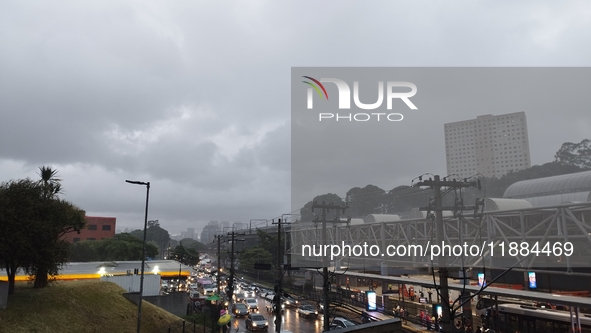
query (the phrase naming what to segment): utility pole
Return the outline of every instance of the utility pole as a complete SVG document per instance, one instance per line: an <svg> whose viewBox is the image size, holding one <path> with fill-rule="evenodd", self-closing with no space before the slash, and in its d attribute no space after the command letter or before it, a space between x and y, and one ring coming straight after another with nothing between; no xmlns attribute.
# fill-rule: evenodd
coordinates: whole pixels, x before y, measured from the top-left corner
<svg viewBox="0 0 591 333"><path fill-rule="evenodd" d="M441 180L439 175L434 175L433 179L429 178L428 180L422 181L422 177L419 177L419 182L414 186L426 186L431 187L434 191L434 200L435 206L434 208L436 220L436 243L441 245L444 241L443 209L442 202L442 194L441 187L458 188L475 186L480 188L480 181L463 181L453 180L449 181L445 179ZM442 319L441 321L444 333L455 332L455 327L453 323L452 311L450 310L448 278L449 274L447 267L447 261L445 255L438 256L440 292L442 305Z"/></svg>
<svg viewBox="0 0 591 333"><path fill-rule="evenodd" d="M232 298L234 290L234 245L236 241L244 241L244 239L239 240L235 239L236 234L237 235L245 235L243 234L237 234L237 233L233 231L227 235L231 236L231 242L230 263L230 274L228 286L229 309L231 309L233 302Z"/></svg>
<svg viewBox="0 0 591 333"><path fill-rule="evenodd" d="M277 257L277 280L275 294L275 313L276 317L275 322L275 332L280 333L281 329L281 304L282 282L282 273L283 275L281 264L281 225L282 219L278 219L278 222L272 224L277 224L278 228L277 235L277 252L278 250Z"/></svg>
<svg viewBox="0 0 591 333"><path fill-rule="evenodd" d="M216 235L217 241L217 288L217 292L218 296L221 296L221 283L220 279L221 263L221 235Z"/></svg>
<svg viewBox="0 0 591 333"><path fill-rule="evenodd" d="M340 221L338 213L338 210L343 210L343 215L348 206L349 205L336 205L332 203L327 204L323 201L321 205L313 201L312 211L317 208L321 209L322 220L315 219L314 222L318 222L322 223L322 246L327 245L327 238L326 223L348 223L348 221ZM323 273L322 271L323 278L323 307L324 327L323 331L329 331L330 322L329 309L329 293L330 289L328 267L328 260L326 253L323 254ZM327 212L333 208L337 213L336 218L332 221L327 221L326 216Z"/></svg>

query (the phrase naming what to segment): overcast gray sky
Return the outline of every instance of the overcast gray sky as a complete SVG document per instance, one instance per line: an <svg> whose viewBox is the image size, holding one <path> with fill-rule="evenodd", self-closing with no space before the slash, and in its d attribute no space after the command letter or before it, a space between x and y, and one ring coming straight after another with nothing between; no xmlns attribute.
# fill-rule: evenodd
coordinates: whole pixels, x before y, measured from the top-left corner
<svg viewBox="0 0 591 333"><path fill-rule="evenodd" d="M166 2L117 0L94 2L48 1L7 1L0 3L0 181L27 177L36 178L37 167L47 165L58 169L65 189L62 197L85 209L88 215L116 216L119 228L142 228L145 188L124 183L125 178L152 182L149 219L156 219L173 234L192 226L199 231L208 220L248 221L252 219L271 219L290 212L290 106L291 66L385 66L589 66L591 62L591 4L585 1L487 2L463 1L241 1L184 1ZM557 122L552 118L528 119L533 165L548 162L564 141L579 142L591 134L590 117L578 119L576 128L558 132L544 147L534 147L533 131L543 132ZM417 176L414 166L429 163L428 156L415 156L397 179L409 180ZM377 181L372 184L388 190L402 183ZM418 129L408 126L399 130L415 133ZM459 114L448 121L464 120L466 115ZM367 186L365 178L358 183L351 186Z"/></svg>

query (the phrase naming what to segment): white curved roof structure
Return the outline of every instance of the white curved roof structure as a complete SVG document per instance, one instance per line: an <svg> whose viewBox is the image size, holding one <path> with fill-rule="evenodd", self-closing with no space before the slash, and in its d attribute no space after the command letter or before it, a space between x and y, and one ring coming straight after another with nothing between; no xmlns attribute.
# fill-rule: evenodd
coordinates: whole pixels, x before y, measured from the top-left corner
<svg viewBox="0 0 591 333"><path fill-rule="evenodd" d="M398 215L392 214L369 214L364 218L364 222L366 223L385 222L389 222L400 221L401 219L402 218Z"/></svg>
<svg viewBox="0 0 591 333"><path fill-rule="evenodd" d="M524 199L530 202L534 207L549 206L555 205L566 202L578 202L591 201L591 171L576 173L528 180L517 182L508 187L504 193L503 198L520 199Z"/></svg>
<svg viewBox="0 0 591 333"><path fill-rule="evenodd" d="M528 208L533 208L532 204L528 201L524 199L516 199L494 198L485 198L484 205L484 212L496 211L513 210Z"/></svg>

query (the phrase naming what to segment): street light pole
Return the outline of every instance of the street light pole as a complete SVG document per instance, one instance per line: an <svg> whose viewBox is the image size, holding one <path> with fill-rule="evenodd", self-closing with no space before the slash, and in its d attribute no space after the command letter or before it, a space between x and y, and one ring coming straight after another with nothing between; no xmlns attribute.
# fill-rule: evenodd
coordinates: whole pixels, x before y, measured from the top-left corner
<svg viewBox="0 0 591 333"><path fill-rule="evenodd" d="M150 182L146 182L126 180L127 183L139 185L146 185L147 192L146 193L145 218L144 224L142 248L141 269L140 282L140 286L138 306L137 333L140 333L141 323L142 300L143 292L144 273L145 267L146 237L147 232L148 210L149 196Z"/></svg>
<svg viewBox="0 0 591 333"><path fill-rule="evenodd" d="M181 258L177 258L179 261L179 270L178 279L177 288L177 292L180 292L181 273L182 263L182 261L184 257L184 250L183 253L180 257ZM179 245L181 246L182 249L182 241L183 240L179 241Z"/></svg>

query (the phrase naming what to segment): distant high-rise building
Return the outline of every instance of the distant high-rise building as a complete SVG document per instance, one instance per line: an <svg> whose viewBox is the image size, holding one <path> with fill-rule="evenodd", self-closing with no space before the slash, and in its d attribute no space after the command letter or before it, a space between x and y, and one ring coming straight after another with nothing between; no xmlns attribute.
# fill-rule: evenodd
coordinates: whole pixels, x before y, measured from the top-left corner
<svg viewBox="0 0 591 333"><path fill-rule="evenodd" d="M181 232L181 238L184 239L186 238L195 239L195 232L194 228L189 228L185 231Z"/></svg>
<svg viewBox="0 0 591 333"><path fill-rule="evenodd" d="M214 220L215 221L210 221L209 224L204 227L200 238L202 243L206 244L210 243L214 240L216 235L218 235L222 233L222 229L220 226L219 222Z"/></svg>
<svg viewBox="0 0 591 333"><path fill-rule="evenodd" d="M457 175L462 178L480 174L486 177L500 177L510 171L515 171L531 167L526 116L524 112L519 112L497 116L487 115L479 116L475 119L444 124L446 150L447 170L448 175Z"/></svg>

